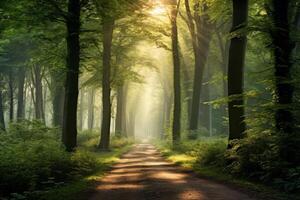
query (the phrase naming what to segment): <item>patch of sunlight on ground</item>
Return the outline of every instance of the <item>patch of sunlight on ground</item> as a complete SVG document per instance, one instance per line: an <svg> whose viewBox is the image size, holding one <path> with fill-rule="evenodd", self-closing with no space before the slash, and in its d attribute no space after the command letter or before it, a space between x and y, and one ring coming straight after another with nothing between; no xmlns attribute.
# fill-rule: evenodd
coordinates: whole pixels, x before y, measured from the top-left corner
<svg viewBox="0 0 300 200"><path fill-rule="evenodd" d="M188 167L189 169L196 160L196 158L185 154L174 154L176 155L172 155L168 157L168 161L169 160L177 164L181 164L184 167Z"/></svg>

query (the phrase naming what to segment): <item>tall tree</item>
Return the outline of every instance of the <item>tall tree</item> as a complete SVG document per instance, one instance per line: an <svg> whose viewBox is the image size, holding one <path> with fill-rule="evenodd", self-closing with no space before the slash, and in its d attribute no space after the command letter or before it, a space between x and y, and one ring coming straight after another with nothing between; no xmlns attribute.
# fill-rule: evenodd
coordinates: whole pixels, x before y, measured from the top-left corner
<svg viewBox="0 0 300 200"><path fill-rule="evenodd" d="M200 102L201 91L203 82L204 71L207 61L210 46L210 42L212 37L212 24L207 13L208 11L208 7L205 2L200 3L199 1L196 1L194 8L194 15L192 13L189 0L185 0L185 5L187 16L186 22L189 28L190 34L191 34L193 50L195 62L194 69L193 90L192 99L191 112L189 124L189 130L196 130L198 127L199 118Z"/></svg>
<svg viewBox="0 0 300 200"><path fill-rule="evenodd" d="M66 18L67 34L67 67L65 89L64 113L63 118L62 140L65 146L67 151L73 151L77 144L77 112L78 94L78 90L80 59L80 43L79 39L80 29L80 18L81 4L80 0L68 0L68 14Z"/></svg>
<svg viewBox="0 0 300 200"><path fill-rule="evenodd" d="M4 131L5 131L5 126L4 115L3 100L3 95L1 90L0 93L0 129Z"/></svg>
<svg viewBox="0 0 300 200"><path fill-rule="evenodd" d="M229 51L228 70L228 90L229 100L228 104L229 120L229 140L238 139L243 137L244 132L246 128L245 119L243 90L244 74L244 67L246 50L247 38L246 34L243 31L247 25L248 17L248 0L232 0L233 6L233 17L231 33L232 38Z"/></svg>
<svg viewBox="0 0 300 200"><path fill-rule="evenodd" d="M32 80L34 85L35 91L35 113L36 119L38 119L44 121L45 121L44 104L43 92L42 77L42 73L41 66L37 64L37 66L35 63L35 65L32 70L33 70L33 75Z"/></svg>
<svg viewBox="0 0 300 200"><path fill-rule="evenodd" d="M110 80L111 66L111 51L113 35L114 26L115 20L110 16L105 16L103 19L103 58L102 91L102 101L103 105L102 116L101 137L99 145L99 148L103 150L107 150L109 149L110 139L110 135L111 113L111 84Z"/></svg>
<svg viewBox="0 0 300 200"><path fill-rule="evenodd" d="M295 120L291 108L293 101L294 87L292 81L291 71L292 65L292 51L296 44L292 41L290 33L289 12L291 4L291 1L272 0L272 21L274 26L271 31L271 35L273 46L273 50L275 73L275 109L276 107L275 118L276 128L279 133L281 137L280 154L283 159L289 162L294 163L298 160L297 155L299 156L298 148L297 137L294 137L295 125Z"/></svg>
<svg viewBox="0 0 300 200"><path fill-rule="evenodd" d="M13 69L9 69L8 80L9 96L9 118L10 122L12 122L14 118L14 78Z"/></svg>
<svg viewBox="0 0 300 200"><path fill-rule="evenodd" d="M172 46L173 68L173 75L174 99L173 119L172 132L173 144L174 144L178 143L180 139L181 123L181 92L180 71L180 64L179 49L178 34L177 19L180 2L181 1L174 0L172 5L170 18L171 24L171 32Z"/></svg>
<svg viewBox="0 0 300 200"><path fill-rule="evenodd" d="M24 112L25 108L24 97L24 91L25 81L26 71L24 67L20 67L19 71L18 72L18 98L17 113L17 120L24 119Z"/></svg>

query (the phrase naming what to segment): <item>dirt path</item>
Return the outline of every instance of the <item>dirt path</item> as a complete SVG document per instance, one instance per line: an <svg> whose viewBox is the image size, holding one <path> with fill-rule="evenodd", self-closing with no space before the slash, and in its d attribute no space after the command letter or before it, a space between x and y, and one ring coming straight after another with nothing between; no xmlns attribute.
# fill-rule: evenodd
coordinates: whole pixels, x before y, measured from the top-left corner
<svg viewBox="0 0 300 200"><path fill-rule="evenodd" d="M209 180L201 179L194 176L193 174L186 172L164 160L153 146L148 144L138 144L129 153L125 154L122 158L113 168L110 173L101 180L90 200L253 200L245 194Z"/></svg>

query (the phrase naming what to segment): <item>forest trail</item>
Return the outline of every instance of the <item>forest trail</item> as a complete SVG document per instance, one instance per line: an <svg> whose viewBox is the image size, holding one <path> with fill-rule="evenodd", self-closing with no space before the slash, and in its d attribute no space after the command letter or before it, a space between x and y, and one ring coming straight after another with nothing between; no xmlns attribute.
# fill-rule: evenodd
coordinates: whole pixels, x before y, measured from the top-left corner
<svg viewBox="0 0 300 200"><path fill-rule="evenodd" d="M208 180L196 177L193 173L189 173L166 161L160 155L154 146L147 144L138 144L129 152L123 156L120 160L104 178L100 180L99 184L96 188L90 199L91 200L253 200L253 199L239 191L234 190L224 185Z"/></svg>

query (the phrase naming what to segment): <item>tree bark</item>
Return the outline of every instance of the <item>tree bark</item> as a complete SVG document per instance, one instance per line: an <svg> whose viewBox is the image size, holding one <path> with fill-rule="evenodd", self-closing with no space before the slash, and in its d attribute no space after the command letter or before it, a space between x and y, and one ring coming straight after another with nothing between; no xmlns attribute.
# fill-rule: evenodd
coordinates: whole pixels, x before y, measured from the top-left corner
<svg viewBox="0 0 300 200"><path fill-rule="evenodd" d="M62 135L62 141L65 146L67 151L73 151L77 144L77 114L78 92L78 84L80 61L80 43L79 39L80 27L80 0L68 0L68 15L66 24L67 28L67 69L65 89L64 113L64 117Z"/></svg>
<svg viewBox="0 0 300 200"><path fill-rule="evenodd" d="M0 93L0 129L3 131L5 131L5 126L4 115L3 100L3 95L1 90Z"/></svg>
<svg viewBox="0 0 300 200"><path fill-rule="evenodd" d="M12 122L14 118L14 86L13 81L14 83L13 77L13 73L11 69L10 68L9 75L9 84L8 82L9 89L9 118L10 122Z"/></svg>
<svg viewBox="0 0 300 200"><path fill-rule="evenodd" d="M24 119L24 113L25 107L24 98L24 94L25 78L26 71L24 67L22 67L19 69L18 80L18 97L17 114L17 120L21 120Z"/></svg>
<svg viewBox="0 0 300 200"><path fill-rule="evenodd" d="M88 130L92 130L94 127L94 108L95 94L95 90L93 87L89 92L89 98L88 96L89 101L88 108Z"/></svg>
<svg viewBox="0 0 300 200"><path fill-rule="evenodd" d="M171 14L171 32L172 46L173 66L173 73L174 78L173 82L174 92L174 101L173 118L172 133L173 145L177 144L180 140L181 122L181 92L180 71L180 62L179 53L178 32L177 24L178 8L178 4L177 7L172 9Z"/></svg>
<svg viewBox="0 0 300 200"><path fill-rule="evenodd" d="M209 18L207 14L204 14L200 17L198 13L200 9L200 5L196 3L195 8L195 12L194 16L196 27L196 33L192 34L193 40L193 45L195 61L194 79L193 86L192 104L191 113L190 119L189 130L197 130L198 126L200 100L204 71L207 61L211 38L212 38L212 26L210 22L209 23ZM203 13L207 12L207 5L203 4Z"/></svg>
<svg viewBox="0 0 300 200"><path fill-rule="evenodd" d="M35 94L35 111L36 119L43 120L41 121L45 121L44 109L43 100L43 88L42 84L41 67L37 65L33 67L34 72L34 76Z"/></svg>
<svg viewBox="0 0 300 200"><path fill-rule="evenodd" d="M244 33L243 35L236 36L231 39L231 43L229 51L228 72L228 94L230 99L228 104L229 118L229 140L238 139L242 138L246 129L245 119L243 90L244 80L244 67L247 41L247 37ZM244 28L247 26L248 12L248 0L233 0L233 23L231 33Z"/></svg>
<svg viewBox="0 0 300 200"><path fill-rule="evenodd" d="M276 128L281 137L280 153L282 158L288 162L293 163L299 163L299 153L299 149L296 138L293 134L294 134L295 125L294 127L295 120L291 109L292 109L294 90L291 73L292 63L292 52L295 45L291 38L290 34L289 15L289 11L290 1L288 0L284 1L280 0L272 0L272 4L273 8L272 18L274 26L271 34L273 45L273 49L275 73L275 119Z"/></svg>
<svg viewBox="0 0 300 200"><path fill-rule="evenodd" d="M114 20L112 19L105 19L103 23L103 64L102 91L102 97L103 107L101 133L101 137L99 145L100 150L108 150L109 148L110 140L110 136L111 114L111 86L110 82L111 66L111 51L113 35L114 24Z"/></svg>
<svg viewBox="0 0 300 200"><path fill-rule="evenodd" d="M115 134L118 135L123 135L122 131L123 115L123 86L119 86L117 89L117 104L116 119Z"/></svg>

